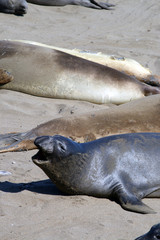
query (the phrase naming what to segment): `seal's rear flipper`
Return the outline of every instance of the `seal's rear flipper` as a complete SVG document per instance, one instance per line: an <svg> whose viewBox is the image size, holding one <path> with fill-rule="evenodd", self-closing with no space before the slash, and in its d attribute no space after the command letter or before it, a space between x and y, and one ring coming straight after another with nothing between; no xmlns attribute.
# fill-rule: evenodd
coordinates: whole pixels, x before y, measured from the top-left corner
<svg viewBox="0 0 160 240"><path fill-rule="evenodd" d="M19 151L35 149L37 147L34 144L34 140L36 136L33 136L30 131L25 133L13 133L1 134L0 137L0 153L2 153L14 151Z"/></svg>
<svg viewBox="0 0 160 240"><path fill-rule="evenodd" d="M144 214L156 213L155 211L143 203L143 202L133 195L125 195L127 194L120 192L122 193L117 194L117 198L119 203L123 209L134 212Z"/></svg>

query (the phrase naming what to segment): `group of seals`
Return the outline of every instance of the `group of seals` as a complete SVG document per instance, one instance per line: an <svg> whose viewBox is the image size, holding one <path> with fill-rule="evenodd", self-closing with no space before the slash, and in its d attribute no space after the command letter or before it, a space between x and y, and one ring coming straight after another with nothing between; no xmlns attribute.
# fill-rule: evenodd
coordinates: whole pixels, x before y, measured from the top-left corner
<svg viewBox="0 0 160 240"><path fill-rule="evenodd" d="M21 151L35 149L36 147L34 143L35 138L39 136L46 135L54 135L59 134L64 136L69 137L79 142L85 142L94 140L109 135L120 134L132 132L160 132L160 126L159 122L160 116L160 94L129 102L119 106L115 106L101 110L94 110L87 113L80 114L76 115L73 114L67 117L56 118L48 122L46 122L26 132L18 133L8 133L0 135L0 153L4 152L15 151Z"/></svg>
<svg viewBox="0 0 160 240"><path fill-rule="evenodd" d="M160 238L160 223L157 224L151 227L151 229L145 234L135 239L136 240L159 240Z"/></svg>
<svg viewBox="0 0 160 240"><path fill-rule="evenodd" d="M54 0L14 0L0 0L0 12L9 13L19 15L27 14L28 6L27 2L36 4L40 5L51 6L57 6L74 5L78 5L90 8L98 9L102 9L109 10L113 8L111 7L115 6L114 4L104 3L100 2L100 3L94 0Z"/></svg>
<svg viewBox="0 0 160 240"><path fill-rule="evenodd" d="M93 62L81 58L61 51L46 47L36 44L32 44L21 41L0 40L0 61L1 67L7 69L14 76L14 80L6 84L0 86L0 88L11 90L19 91L37 96L78 100L83 100L99 104L106 103L120 104L149 95L160 93L160 88L148 85L139 81L133 77L109 67Z"/></svg>
<svg viewBox="0 0 160 240"><path fill-rule="evenodd" d="M60 190L68 194L79 194L105 198L108 198L115 201L120 204L123 209L139 213L154 213L154 211L142 202L141 199L147 197L160 197L160 133L131 133L127 134L115 135L102 138L86 143L77 143L68 138L59 135L51 136L42 136L35 139L35 144L40 151L32 157L33 162L43 170L46 174L56 185Z"/></svg>

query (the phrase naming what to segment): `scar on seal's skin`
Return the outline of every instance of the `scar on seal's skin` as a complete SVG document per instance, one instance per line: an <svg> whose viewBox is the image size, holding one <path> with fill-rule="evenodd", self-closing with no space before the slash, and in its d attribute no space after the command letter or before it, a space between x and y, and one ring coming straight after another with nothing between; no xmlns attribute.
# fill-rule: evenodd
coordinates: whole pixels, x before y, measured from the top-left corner
<svg viewBox="0 0 160 240"><path fill-rule="evenodd" d="M13 77L7 70L3 69L0 68L0 84L5 84L12 81L13 79Z"/></svg>

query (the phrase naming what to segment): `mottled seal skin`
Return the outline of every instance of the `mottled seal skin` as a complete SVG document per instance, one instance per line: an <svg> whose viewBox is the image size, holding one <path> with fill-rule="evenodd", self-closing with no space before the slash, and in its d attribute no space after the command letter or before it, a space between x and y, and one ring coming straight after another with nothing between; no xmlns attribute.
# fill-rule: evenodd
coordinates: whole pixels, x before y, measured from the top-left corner
<svg viewBox="0 0 160 240"><path fill-rule="evenodd" d="M140 200L145 197L160 197L160 133L131 133L129 134L115 135L99 139L86 143L78 143L59 135L51 136L42 136L35 139L35 144L40 151L32 157L33 162L43 170L47 175L57 186L60 190L68 194L79 194L105 198L108 198L115 201L120 204L123 209L139 213L153 213L155 212Z"/></svg>
<svg viewBox="0 0 160 240"><path fill-rule="evenodd" d="M66 137L70 137L74 140L81 142L86 142L90 141L109 135L120 134L132 132L160 132L160 126L159 122L160 116L160 95L158 94L124 104L116 106L101 110L96 110L81 114L73 115L66 117L57 118L42 124L26 132L18 133L8 133L0 135L0 153L4 152L17 151L31 150L36 148L34 141L36 137L44 135L51 135L60 134Z"/></svg>
<svg viewBox="0 0 160 240"><path fill-rule="evenodd" d="M4 69L1 69L0 67L0 84L5 84L13 80L13 76L8 72Z"/></svg>
<svg viewBox="0 0 160 240"><path fill-rule="evenodd" d="M9 13L15 14L17 15L21 15L26 14L28 9L28 5L26 1L24 0L0 0L0 12Z"/></svg>
<svg viewBox="0 0 160 240"><path fill-rule="evenodd" d="M157 224L153 226L152 227L150 230L150 231L143 235L135 239L136 240L156 240L160 239L160 223Z"/></svg>
<svg viewBox="0 0 160 240"><path fill-rule="evenodd" d="M0 64L2 68L9 69L15 80L0 87L4 89L19 91L33 95L54 98L78 100L83 100L99 104L106 103L121 104L135 99L142 98L149 95L160 93L160 88L150 86L139 81L134 78L114 69L68 54L64 52L40 46L39 45L13 41L8 41L2 40L0 43Z"/></svg>
<svg viewBox="0 0 160 240"><path fill-rule="evenodd" d="M93 0L26 0L30 3L39 4L37 5L53 6L57 6L74 5L78 5L90 8L99 9L112 10L112 7L116 6L113 4L106 3L100 2Z"/></svg>

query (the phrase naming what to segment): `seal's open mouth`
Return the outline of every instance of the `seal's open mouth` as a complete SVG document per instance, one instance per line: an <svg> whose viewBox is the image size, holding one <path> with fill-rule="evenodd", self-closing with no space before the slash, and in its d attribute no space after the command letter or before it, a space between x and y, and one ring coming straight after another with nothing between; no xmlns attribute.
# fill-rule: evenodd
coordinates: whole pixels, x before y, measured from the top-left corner
<svg viewBox="0 0 160 240"><path fill-rule="evenodd" d="M45 163L49 161L41 150L40 149L37 153L37 155L36 153L33 157L32 155L32 160L34 163L40 165L38 164L43 164L45 161Z"/></svg>

